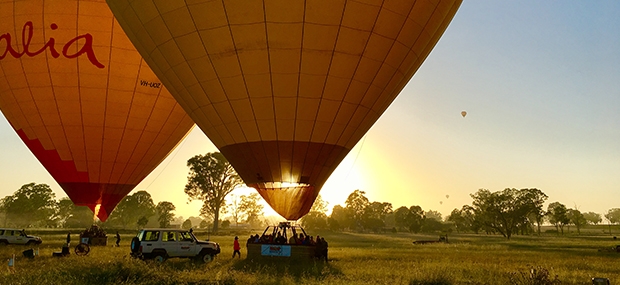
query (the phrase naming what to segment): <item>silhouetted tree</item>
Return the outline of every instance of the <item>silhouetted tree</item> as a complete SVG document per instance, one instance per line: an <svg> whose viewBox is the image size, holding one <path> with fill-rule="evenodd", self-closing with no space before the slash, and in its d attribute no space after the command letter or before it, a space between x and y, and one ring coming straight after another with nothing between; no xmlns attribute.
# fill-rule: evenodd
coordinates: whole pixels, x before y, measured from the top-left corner
<svg viewBox="0 0 620 285"><path fill-rule="evenodd" d="M36 226L40 227L47 226L55 226L57 219L54 218L57 212L57 203L55 199L55 195L47 184L40 184L30 183L24 185L13 194L4 198L0 202L0 211L4 212L6 221L10 225L18 227Z"/></svg>
<svg viewBox="0 0 620 285"><path fill-rule="evenodd" d="M138 222L141 217L146 217L147 220L155 214L155 206L151 196L148 192L141 190L125 197L121 201L111 214L107 222L108 224L115 225L119 225L124 228L131 227L133 228L138 227Z"/></svg>
<svg viewBox="0 0 620 285"><path fill-rule="evenodd" d="M155 211L158 217L159 226L162 228L166 228L169 227L175 216L176 215L172 212L176 210L176 208L173 203L166 201L161 201L157 205L156 204Z"/></svg>
<svg viewBox="0 0 620 285"><path fill-rule="evenodd" d="M602 219L601 214L596 213L592 212L585 212L587 213L583 213L584 217L586 220L587 224L594 225L596 225L602 222Z"/></svg>
<svg viewBox="0 0 620 285"><path fill-rule="evenodd" d="M563 227L568 224L570 220L568 216L568 210L565 205L564 205L559 202L553 202L548 205L547 215L549 222L555 226L557 231L563 233Z"/></svg>
<svg viewBox="0 0 620 285"><path fill-rule="evenodd" d="M185 192L189 197L190 200L199 200L203 201L203 205L201 209L201 215L206 216L213 216L213 231L217 232L218 228L220 211L226 204L225 198L229 194L237 187L243 183L240 177L222 154L217 152L202 155L196 155L188 160L187 165L190 168L188 176L188 181L185 187Z"/></svg>
<svg viewBox="0 0 620 285"><path fill-rule="evenodd" d="M366 208L370 203L368 199L364 196L365 192L359 190L355 190L348 196L345 202L345 208L348 218L350 218L353 223L353 227L357 229L363 229L363 220L364 212Z"/></svg>
<svg viewBox="0 0 620 285"><path fill-rule="evenodd" d="M321 195L318 195L313 204L308 214L301 218L300 222L304 228L313 230L320 229L326 229L328 224L327 221L328 221L326 213L328 203L322 199Z"/></svg>

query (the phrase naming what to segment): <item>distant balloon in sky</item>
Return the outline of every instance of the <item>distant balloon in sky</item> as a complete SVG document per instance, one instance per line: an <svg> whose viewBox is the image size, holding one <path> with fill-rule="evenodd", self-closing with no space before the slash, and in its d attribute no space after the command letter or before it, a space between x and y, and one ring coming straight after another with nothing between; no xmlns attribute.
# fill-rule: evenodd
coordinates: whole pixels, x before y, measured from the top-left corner
<svg viewBox="0 0 620 285"><path fill-rule="evenodd" d="M449 197L449 195L446 195L447 200Z"/></svg>
<svg viewBox="0 0 620 285"><path fill-rule="evenodd" d="M76 205L89 206L103 222L122 198L127 194L163 160L189 131L193 123L146 64L128 39L103 0L17 0L0 2L0 109L18 135Z"/></svg>
<svg viewBox="0 0 620 285"><path fill-rule="evenodd" d="M393 0L389 1L375 0L250 0L196 1L107 0L108 4L138 50L178 101L204 132L226 157L248 186L255 188L276 212L290 220L297 220L309 211L322 186L339 163L363 136L391 103L424 61L447 27L460 5L461 0L435 0L427 1Z"/></svg>
<svg viewBox="0 0 620 285"><path fill-rule="evenodd" d="M443 204L443 201L438 202L441 204Z"/></svg>
<svg viewBox="0 0 620 285"><path fill-rule="evenodd" d="M466 111L462 111L461 113L462 117L464 117L468 114L467 113Z"/></svg>

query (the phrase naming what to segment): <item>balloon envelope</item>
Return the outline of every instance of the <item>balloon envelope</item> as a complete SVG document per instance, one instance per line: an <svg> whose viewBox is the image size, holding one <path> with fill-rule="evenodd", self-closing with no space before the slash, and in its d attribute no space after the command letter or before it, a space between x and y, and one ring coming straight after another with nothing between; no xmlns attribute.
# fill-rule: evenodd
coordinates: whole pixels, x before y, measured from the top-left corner
<svg viewBox="0 0 620 285"><path fill-rule="evenodd" d="M468 114L467 113L466 111L462 111L461 113L462 117L464 117Z"/></svg>
<svg viewBox="0 0 620 285"><path fill-rule="evenodd" d="M193 124L191 120L160 82L135 49L114 18L104 0L25 0L0 2L0 109L19 136L76 205L89 206L93 211L100 204L99 218L104 221L120 200L160 163L188 132Z"/></svg>
<svg viewBox="0 0 620 285"><path fill-rule="evenodd" d="M290 220L296 220L308 212L321 187L340 162L385 110L421 65L441 36L460 5L460 0L442 0L422 1L400 0L385 1L379 0L356 1L336 0L254 0L195 1L173 0L160 1L142 0L128 1L108 0L108 4L138 50L190 116L227 158L249 187L254 187L279 214Z"/></svg>

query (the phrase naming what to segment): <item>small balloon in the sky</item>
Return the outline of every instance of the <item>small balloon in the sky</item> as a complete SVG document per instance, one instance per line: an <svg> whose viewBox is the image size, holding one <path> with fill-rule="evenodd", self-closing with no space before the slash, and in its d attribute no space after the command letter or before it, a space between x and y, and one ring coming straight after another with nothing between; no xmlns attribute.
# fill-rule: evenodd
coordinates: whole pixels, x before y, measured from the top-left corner
<svg viewBox="0 0 620 285"><path fill-rule="evenodd" d="M449 199L449 195L446 195L446 198Z"/></svg>
<svg viewBox="0 0 620 285"><path fill-rule="evenodd" d="M466 111L462 111L461 113L462 117L464 117L468 114L467 113Z"/></svg>
<svg viewBox="0 0 620 285"><path fill-rule="evenodd" d="M441 204L443 204L443 201L438 202Z"/></svg>

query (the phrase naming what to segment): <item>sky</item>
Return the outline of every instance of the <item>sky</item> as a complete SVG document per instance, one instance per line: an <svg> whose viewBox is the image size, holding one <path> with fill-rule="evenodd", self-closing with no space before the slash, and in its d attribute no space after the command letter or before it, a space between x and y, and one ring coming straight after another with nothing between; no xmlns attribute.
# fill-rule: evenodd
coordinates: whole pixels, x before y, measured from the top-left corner
<svg viewBox="0 0 620 285"><path fill-rule="evenodd" d="M394 207L418 205L425 210L436 210L446 216L454 209L472 202L470 195L480 189L498 191L508 188L538 188L549 196L548 203L558 201L570 208L601 213L620 205L620 19L620 1L611 0L591 1L525 1L465 0L445 33L425 62L393 103L333 173L320 193L330 209L337 204L343 205L348 195L356 189L363 190L371 201L390 202ZM146 189L156 202L169 200L177 206L176 216L198 216L200 201L189 202L183 191L189 173L185 162L192 156L217 150L197 127L133 192ZM0 114L0 197L10 195L27 182L50 184L58 199L66 194L30 152L4 118ZM253 189L239 189L232 193L239 195L252 193ZM275 214L267 205L266 215ZM467 111L467 117L460 116L463 110Z"/></svg>

